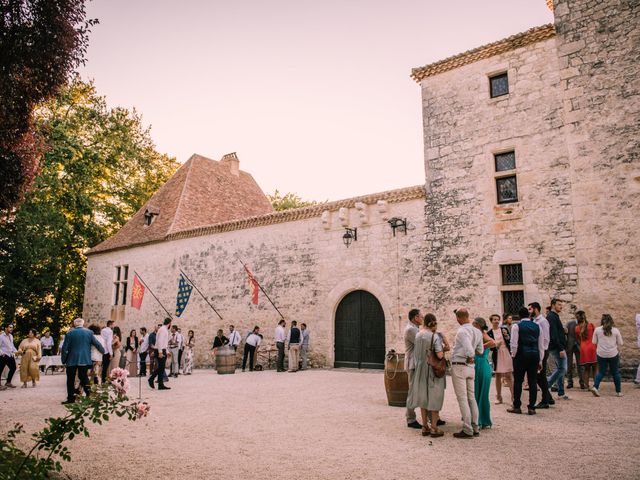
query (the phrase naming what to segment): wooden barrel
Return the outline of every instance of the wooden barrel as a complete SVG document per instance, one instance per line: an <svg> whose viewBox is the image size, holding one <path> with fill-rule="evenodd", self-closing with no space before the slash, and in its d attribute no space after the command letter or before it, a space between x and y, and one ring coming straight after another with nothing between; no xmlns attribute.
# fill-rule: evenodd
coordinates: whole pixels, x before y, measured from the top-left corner
<svg viewBox="0 0 640 480"><path fill-rule="evenodd" d="M408 381L408 375L404 368L404 354L390 351L385 358L384 382L389 406L405 407L409 388Z"/></svg>
<svg viewBox="0 0 640 480"><path fill-rule="evenodd" d="M216 369L218 374L235 374L236 362L235 351L233 348L225 347L219 347L216 352L215 359L216 365Z"/></svg>

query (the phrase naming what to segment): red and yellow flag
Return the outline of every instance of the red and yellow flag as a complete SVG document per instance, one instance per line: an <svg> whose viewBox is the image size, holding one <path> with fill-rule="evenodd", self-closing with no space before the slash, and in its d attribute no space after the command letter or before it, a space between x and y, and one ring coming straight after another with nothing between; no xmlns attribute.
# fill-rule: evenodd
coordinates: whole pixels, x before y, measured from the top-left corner
<svg viewBox="0 0 640 480"><path fill-rule="evenodd" d="M248 277L248 282L253 304L256 305L258 304L258 300L259 284L246 265L245 264L245 269L247 273Z"/></svg>
<svg viewBox="0 0 640 480"><path fill-rule="evenodd" d="M144 286L137 275L135 275L133 284L131 300L131 305L133 308L140 309L142 303L145 290Z"/></svg>

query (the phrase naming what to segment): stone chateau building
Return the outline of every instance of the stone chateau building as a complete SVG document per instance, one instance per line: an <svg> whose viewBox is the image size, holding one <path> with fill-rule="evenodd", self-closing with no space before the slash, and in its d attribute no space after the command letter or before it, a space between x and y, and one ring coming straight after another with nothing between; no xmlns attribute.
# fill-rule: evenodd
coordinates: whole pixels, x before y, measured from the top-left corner
<svg viewBox="0 0 640 480"><path fill-rule="evenodd" d="M402 333L408 310L417 305L436 314L444 331L454 331L453 307L467 305L475 316L517 311L518 306L535 300L546 305L554 295L568 302L562 320L568 321L576 309L583 309L594 324L605 311L612 314L624 337L623 365L637 361L634 316L640 309L640 5L636 0L555 0L554 22L411 71L422 90L426 179L422 185L276 213L250 174L240 170L236 154L225 155L219 162L194 154L116 235L89 251L84 310L88 321L118 320L123 330L156 324L166 314L147 290L141 310L129 307L134 272L138 273L169 311L174 312L180 272L185 272L223 317L222 321L195 290L178 324L197 333L196 364L210 364L208 352L216 330L233 322L243 334L255 325L262 326L266 344L273 344L273 331L279 316L261 292L258 305L252 305L247 275L240 261L244 261L287 319L307 323L312 333L312 363L317 366L381 367L386 349L402 349Z"/></svg>

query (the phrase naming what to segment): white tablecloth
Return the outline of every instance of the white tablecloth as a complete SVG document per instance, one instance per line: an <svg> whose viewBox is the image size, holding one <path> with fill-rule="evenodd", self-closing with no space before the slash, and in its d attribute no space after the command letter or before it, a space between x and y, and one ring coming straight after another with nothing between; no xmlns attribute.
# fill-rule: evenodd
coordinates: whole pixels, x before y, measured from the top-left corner
<svg viewBox="0 0 640 480"><path fill-rule="evenodd" d="M61 361L61 356L57 355L55 356L44 356L40 359L39 364L42 367L59 367L63 366L62 362Z"/></svg>

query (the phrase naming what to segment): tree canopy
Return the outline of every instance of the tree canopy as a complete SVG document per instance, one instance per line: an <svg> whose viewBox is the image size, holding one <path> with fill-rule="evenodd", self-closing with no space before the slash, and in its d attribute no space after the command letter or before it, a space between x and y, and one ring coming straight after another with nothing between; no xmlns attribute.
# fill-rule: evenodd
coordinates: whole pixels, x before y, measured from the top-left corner
<svg viewBox="0 0 640 480"><path fill-rule="evenodd" d="M304 200L296 194L291 192L284 194L282 194L276 189L273 194L267 194L267 197L276 211L280 211L289 209L305 207L318 204L319 202L312 200Z"/></svg>
<svg viewBox="0 0 640 480"><path fill-rule="evenodd" d="M56 96L36 109L33 121L37 132L47 143L40 174L35 178L35 188L26 194L21 208L16 212L9 212L0 224L0 312L6 321L17 321L18 330L50 328L54 334L82 313L86 264L85 251L115 233L175 171L179 165L175 160L157 152L140 116L136 112L121 108L108 108L104 98L98 96L93 85L75 79Z"/></svg>
<svg viewBox="0 0 640 480"><path fill-rule="evenodd" d="M85 19L85 0L0 0L0 120L0 210L11 210L20 200L25 190L31 186L38 171L44 145L35 128L33 116L33 111L36 106L56 93L67 81L74 70L83 63L88 41L88 29L98 21Z"/></svg>

